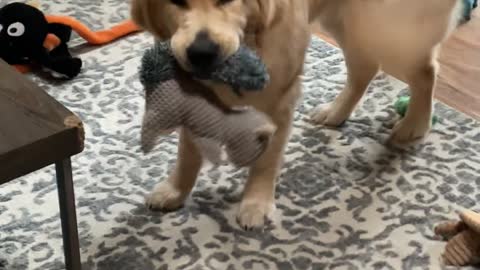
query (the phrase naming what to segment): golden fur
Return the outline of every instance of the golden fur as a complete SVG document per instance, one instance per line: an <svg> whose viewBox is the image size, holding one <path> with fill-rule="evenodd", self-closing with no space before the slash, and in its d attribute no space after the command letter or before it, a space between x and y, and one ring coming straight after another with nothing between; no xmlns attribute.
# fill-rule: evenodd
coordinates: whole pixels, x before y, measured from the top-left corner
<svg viewBox="0 0 480 270"><path fill-rule="evenodd" d="M184 69L190 69L185 50L200 31L207 31L211 39L220 46L222 58L235 52L242 43L254 48L264 61L271 75L271 82L264 91L248 93L242 99L221 86L206 82L227 105L252 105L268 114L277 125L278 130L268 150L251 168L237 216L241 226L249 228L262 226L265 218L273 212L275 183L281 164L285 145L288 139L295 105L301 91L301 78L305 54L310 38L310 24L317 19L338 42L345 53L349 76L345 89L332 104L315 110L312 114L312 120L323 125L337 125L346 120L360 99L370 81L380 68L408 82L412 90L411 107L405 118L396 125L392 135L392 140L399 143L411 142L424 136L430 128L430 122L433 87L437 70L435 59L438 46L455 25L454 11L459 9L459 1L455 0L235 0L222 4L222 0L185 0L186 7L179 7L170 0L132 0L132 17L141 26L159 39L171 39L174 54ZM173 209L181 206L193 188L202 163L201 157L186 131L181 131L177 165L167 181L161 182L147 199L147 205L152 208Z"/></svg>

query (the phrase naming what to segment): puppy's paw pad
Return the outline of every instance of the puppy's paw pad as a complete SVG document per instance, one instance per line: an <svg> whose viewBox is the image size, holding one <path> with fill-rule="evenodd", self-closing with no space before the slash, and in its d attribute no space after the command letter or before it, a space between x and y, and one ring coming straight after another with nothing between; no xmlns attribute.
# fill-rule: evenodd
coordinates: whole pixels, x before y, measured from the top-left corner
<svg viewBox="0 0 480 270"><path fill-rule="evenodd" d="M168 181L163 181L162 183L158 184L155 188L153 192L146 197L146 205L149 209L154 210L174 210L180 208L183 204L185 200L184 194L171 185Z"/></svg>
<svg viewBox="0 0 480 270"><path fill-rule="evenodd" d="M243 202L241 203L239 211L237 215L237 221L241 227L247 230L260 229L264 227L266 223L270 220L275 210L275 206L274 203L268 202L262 202Z"/></svg>

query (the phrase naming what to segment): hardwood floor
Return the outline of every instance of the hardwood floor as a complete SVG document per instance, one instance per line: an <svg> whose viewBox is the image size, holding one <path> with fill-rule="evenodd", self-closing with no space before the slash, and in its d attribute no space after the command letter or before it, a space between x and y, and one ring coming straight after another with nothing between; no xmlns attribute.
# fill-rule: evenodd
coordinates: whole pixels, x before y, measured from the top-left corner
<svg viewBox="0 0 480 270"><path fill-rule="evenodd" d="M480 9L476 9L474 13L471 21L459 27L447 42L443 46L440 55L439 61L441 66L435 93L435 98L440 101L468 115L480 120ZM325 34L319 29L314 27L313 32L322 39L336 46L334 41Z"/></svg>
<svg viewBox="0 0 480 270"><path fill-rule="evenodd" d="M441 67L436 92L436 98L446 104L475 118L480 120L480 18L480 11L478 8L473 15L472 20L458 28L448 41L443 45L439 60Z"/></svg>

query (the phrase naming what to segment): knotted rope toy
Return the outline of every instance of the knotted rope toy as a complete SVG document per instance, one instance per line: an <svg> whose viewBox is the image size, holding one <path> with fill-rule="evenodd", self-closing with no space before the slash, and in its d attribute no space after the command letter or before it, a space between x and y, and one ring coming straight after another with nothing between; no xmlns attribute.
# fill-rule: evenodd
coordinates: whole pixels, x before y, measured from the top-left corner
<svg viewBox="0 0 480 270"><path fill-rule="evenodd" d="M228 108L207 88L194 78L208 79L212 81L229 85L240 96L240 90L262 90L269 81L269 77L266 68L259 58L252 51L245 47L241 47L238 51L205 77L205 74L187 73L180 68L171 50L170 42L157 42L154 47L146 51L143 57L140 72L140 80L145 89L146 104L141 133L142 150L146 153L152 150L159 136L169 134L179 128L183 128L193 135L194 140L201 151L204 157L215 163L222 163L221 152L226 151L228 160L238 167L250 166L266 149L276 128L267 115L250 107Z"/></svg>

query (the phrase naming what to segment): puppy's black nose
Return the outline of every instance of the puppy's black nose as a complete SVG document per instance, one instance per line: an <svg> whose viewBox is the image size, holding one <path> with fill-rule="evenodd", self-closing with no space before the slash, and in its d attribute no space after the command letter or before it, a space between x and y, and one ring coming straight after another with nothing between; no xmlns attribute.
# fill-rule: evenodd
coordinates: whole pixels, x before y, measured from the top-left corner
<svg viewBox="0 0 480 270"><path fill-rule="evenodd" d="M209 36L207 32L199 32L194 41L187 49L187 56L190 63L195 69L206 70L210 69L216 64L220 57L220 49L219 45L212 41Z"/></svg>

